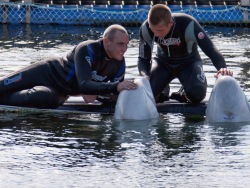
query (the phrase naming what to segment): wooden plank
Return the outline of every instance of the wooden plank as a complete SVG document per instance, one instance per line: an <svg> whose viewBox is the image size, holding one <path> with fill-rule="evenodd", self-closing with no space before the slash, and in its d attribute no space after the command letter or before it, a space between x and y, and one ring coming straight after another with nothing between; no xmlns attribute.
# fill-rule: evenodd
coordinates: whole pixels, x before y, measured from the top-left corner
<svg viewBox="0 0 250 188"><path fill-rule="evenodd" d="M16 106L0 105L0 112L27 113L81 113L86 114L90 113L109 114L113 114L115 110L115 104L103 104L99 102L95 102L90 104L85 103L81 98L71 98L71 99L65 102L65 104L55 109L40 109L36 108L20 107ZM205 115L206 106L207 102L205 100L203 103L197 104L184 103L180 103L176 101L168 101L164 103L160 103L156 105L159 113L175 113L190 114Z"/></svg>

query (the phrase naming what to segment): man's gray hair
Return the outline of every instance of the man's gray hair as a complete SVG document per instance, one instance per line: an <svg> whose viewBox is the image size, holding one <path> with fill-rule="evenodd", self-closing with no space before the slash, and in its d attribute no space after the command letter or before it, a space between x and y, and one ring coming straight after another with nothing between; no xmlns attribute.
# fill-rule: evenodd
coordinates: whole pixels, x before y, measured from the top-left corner
<svg viewBox="0 0 250 188"><path fill-rule="evenodd" d="M114 24L110 26L104 31L103 36L103 38L106 37L111 40L112 40L116 32L117 31L124 32L122 33L128 34L126 29L122 26L117 24Z"/></svg>

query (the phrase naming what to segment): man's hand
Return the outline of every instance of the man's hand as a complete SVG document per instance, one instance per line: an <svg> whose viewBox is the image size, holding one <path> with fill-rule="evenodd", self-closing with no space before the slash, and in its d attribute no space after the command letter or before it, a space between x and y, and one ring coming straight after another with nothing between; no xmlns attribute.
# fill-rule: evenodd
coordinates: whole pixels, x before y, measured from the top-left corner
<svg viewBox="0 0 250 188"><path fill-rule="evenodd" d="M117 91L119 92L123 90L133 90L137 88L137 84L134 83L133 80L125 80L122 82L118 83L117 87Z"/></svg>
<svg viewBox="0 0 250 188"><path fill-rule="evenodd" d="M214 75L215 79L216 77L217 79L219 74L224 75L233 76L233 72L232 71L227 69L228 68L222 68L217 72L218 73Z"/></svg>

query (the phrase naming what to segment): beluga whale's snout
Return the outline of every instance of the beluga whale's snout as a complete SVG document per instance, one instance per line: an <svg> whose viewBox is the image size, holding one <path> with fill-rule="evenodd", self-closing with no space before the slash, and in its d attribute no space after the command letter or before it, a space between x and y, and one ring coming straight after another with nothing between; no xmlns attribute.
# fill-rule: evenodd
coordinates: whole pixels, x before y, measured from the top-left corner
<svg viewBox="0 0 250 188"><path fill-rule="evenodd" d="M155 118L158 118L159 115L156 106L154 97L151 88L149 81L145 78L143 77L139 77L134 79L134 82L138 85L137 89L133 90L124 90L119 94L115 109L114 117L115 119L128 120L143 120Z"/></svg>
<svg viewBox="0 0 250 188"><path fill-rule="evenodd" d="M242 89L234 77L225 75L219 75L219 76L215 83L208 102L206 110L206 120L209 122L246 122L250 121L250 107L249 102L244 93Z"/></svg>

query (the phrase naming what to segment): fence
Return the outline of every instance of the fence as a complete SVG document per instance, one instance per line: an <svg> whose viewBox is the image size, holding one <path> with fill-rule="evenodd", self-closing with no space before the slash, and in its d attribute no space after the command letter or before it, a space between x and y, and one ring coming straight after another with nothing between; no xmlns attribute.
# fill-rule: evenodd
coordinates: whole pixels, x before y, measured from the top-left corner
<svg viewBox="0 0 250 188"><path fill-rule="evenodd" d="M117 23L125 25L140 25L147 17L148 11L152 5L92 5L67 5L63 4L59 5L53 4L28 3L20 2L0 2L0 22L5 24L9 23L13 24L20 23L43 24L64 24L87 25L107 25L113 23ZM250 6L232 5L226 5L225 3L221 5L184 5L180 4L176 5L173 4L169 6L173 12L182 12L193 16L202 24L238 25L244 26L248 26L250 22Z"/></svg>

